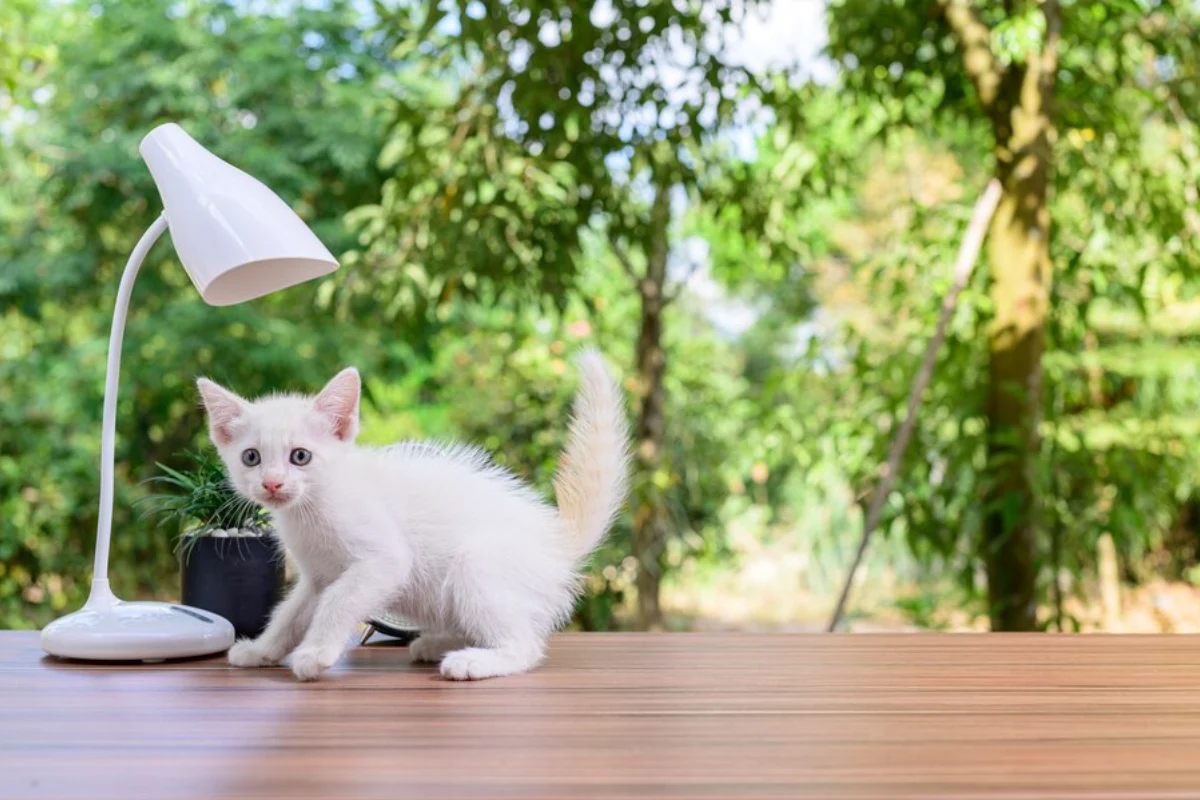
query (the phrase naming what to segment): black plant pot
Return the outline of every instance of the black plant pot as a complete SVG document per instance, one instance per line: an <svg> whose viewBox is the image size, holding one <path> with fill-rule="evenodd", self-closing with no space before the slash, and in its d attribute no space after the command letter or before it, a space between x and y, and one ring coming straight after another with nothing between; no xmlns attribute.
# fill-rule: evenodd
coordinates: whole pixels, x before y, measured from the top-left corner
<svg viewBox="0 0 1200 800"><path fill-rule="evenodd" d="M224 537L200 536L184 544L181 560L182 603L220 615L231 622L238 637L257 637L265 628L272 610L280 599L284 582L283 560L272 537Z"/></svg>

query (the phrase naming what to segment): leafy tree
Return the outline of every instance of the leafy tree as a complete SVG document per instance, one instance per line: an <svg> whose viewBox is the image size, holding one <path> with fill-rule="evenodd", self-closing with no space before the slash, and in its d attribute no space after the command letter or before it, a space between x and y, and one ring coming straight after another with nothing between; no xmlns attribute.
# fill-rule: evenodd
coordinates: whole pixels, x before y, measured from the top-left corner
<svg viewBox="0 0 1200 800"><path fill-rule="evenodd" d="M990 319L987 394L987 470L983 489L986 513L980 550L986 564L992 625L997 630L1027 630L1036 627L1038 563L1037 521L1039 429L1043 398L1042 358L1050 325L1056 269L1076 279L1082 260L1062 258L1054 249L1061 237L1051 222L1062 215L1073 184L1091 184L1099 178L1070 151L1074 136L1100 137L1102 151L1123 166L1122 188L1135 193L1113 221L1131 235L1155 236L1162 243L1178 235L1182 204L1153 193L1165 176L1147 167L1143 151L1161 135L1159 125L1175 126L1172 109L1195 108L1198 70L1195 5L1166 2L1150 7L1138 2L1003 2L959 0L841 0L830 7L831 54L843 65L845 83L864 103L879 104L894 122L931 130L935 124L959 124L990 140L990 160L1005 191L988 237Z"/></svg>
<svg viewBox="0 0 1200 800"><path fill-rule="evenodd" d="M402 8L383 22L398 45L392 56L406 62L395 101L396 125L380 161L389 174L380 203L365 206L357 218L371 244L360 257L368 273L396 282L397 307L420 308L425 297L444 304L453 296L492 298L507 294L548 299L561 309L579 278L584 230L601 231L613 258L624 270L641 306L634 358L637 404L635 430L638 467L632 548L640 563L636 587L641 625L660 624L659 587L670 524L663 489L681 478L668 456L666 313L678 292L669 285L677 229L672 198L696 202L702 194L733 185L713 179L729 156L716 145L720 134L738 119L746 95L762 96L748 72L729 62L721 41L746 5L725 0L706 4L611 2L588 9L557 0L522 0L503 4L454 2Z"/></svg>

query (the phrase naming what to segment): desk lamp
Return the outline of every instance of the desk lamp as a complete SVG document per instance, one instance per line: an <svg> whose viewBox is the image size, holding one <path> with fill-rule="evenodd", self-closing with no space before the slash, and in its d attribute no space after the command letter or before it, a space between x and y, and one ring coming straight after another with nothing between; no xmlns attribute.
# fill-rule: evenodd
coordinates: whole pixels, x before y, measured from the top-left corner
<svg viewBox="0 0 1200 800"><path fill-rule="evenodd" d="M83 608L51 623L41 633L42 648L53 656L91 660L157 660L205 655L225 650L234 642L234 629L227 620L210 612L173 603L121 601L112 593L107 576L111 533L116 415L121 348L131 290L145 255L162 233L169 229L176 254L203 300L214 307L242 303L335 271L338 262L285 202L259 181L208 152L176 124L166 124L151 130L138 147L161 194L164 210L138 241L127 263L118 288L108 350L102 434L100 505L91 591Z"/></svg>

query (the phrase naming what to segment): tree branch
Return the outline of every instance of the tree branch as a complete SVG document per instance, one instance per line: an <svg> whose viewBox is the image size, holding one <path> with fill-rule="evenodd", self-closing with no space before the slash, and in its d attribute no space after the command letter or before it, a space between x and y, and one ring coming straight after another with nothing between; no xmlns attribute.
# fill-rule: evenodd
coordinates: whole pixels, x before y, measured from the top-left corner
<svg viewBox="0 0 1200 800"><path fill-rule="evenodd" d="M675 285L673 290L666 293L663 302L664 306L673 303L682 295L691 279L692 279L698 270L700 263L698 260L691 263L686 273Z"/></svg>
<svg viewBox="0 0 1200 800"><path fill-rule="evenodd" d="M827 627L828 632L834 631L842 618L855 575L865 553L872 534L882 518L884 506L900 467L900 463L914 428L923 394L931 380L938 352L947 336L948 326L956 307L959 296L971 277L986 232L1001 196L1001 184L993 178L977 202L960 246L955 263L952 284L943 301L941 313L933 336L928 343L923 359L909 394L905 419L891 445L888 458L864 523L861 541L852 562L833 613Z"/></svg>
<svg viewBox="0 0 1200 800"><path fill-rule="evenodd" d="M638 273L623 246L614 238L610 238L610 246L627 275L636 283L640 283L642 278Z"/></svg>
<svg viewBox="0 0 1200 800"><path fill-rule="evenodd" d="M963 51L963 65L974 86L985 109L991 111L996 101L1004 70L992 52L990 42L991 30L979 17L970 0L939 0L943 12Z"/></svg>

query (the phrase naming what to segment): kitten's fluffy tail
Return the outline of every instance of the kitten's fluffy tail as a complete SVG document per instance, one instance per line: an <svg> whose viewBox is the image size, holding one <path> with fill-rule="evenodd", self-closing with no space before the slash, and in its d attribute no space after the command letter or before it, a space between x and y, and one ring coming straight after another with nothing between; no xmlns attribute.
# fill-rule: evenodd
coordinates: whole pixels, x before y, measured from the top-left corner
<svg viewBox="0 0 1200 800"><path fill-rule="evenodd" d="M602 541L625 499L628 485L629 439L621 392L608 373L601 355L594 349L582 351L577 360L581 385L575 400L567 445L560 459L554 485L560 515L566 525L571 553L580 562Z"/></svg>

